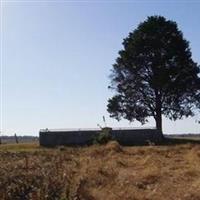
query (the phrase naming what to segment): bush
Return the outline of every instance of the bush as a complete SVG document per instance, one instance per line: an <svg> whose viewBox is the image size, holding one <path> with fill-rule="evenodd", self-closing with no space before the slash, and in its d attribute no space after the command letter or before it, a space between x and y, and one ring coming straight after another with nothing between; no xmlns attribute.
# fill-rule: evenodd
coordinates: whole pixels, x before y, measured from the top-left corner
<svg viewBox="0 0 200 200"><path fill-rule="evenodd" d="M94 138L93 143L96 144L105 144L107 143L112 139L111 134L112 128L107 127L103 127L105 128L102 128L100 134Z"/></svg>

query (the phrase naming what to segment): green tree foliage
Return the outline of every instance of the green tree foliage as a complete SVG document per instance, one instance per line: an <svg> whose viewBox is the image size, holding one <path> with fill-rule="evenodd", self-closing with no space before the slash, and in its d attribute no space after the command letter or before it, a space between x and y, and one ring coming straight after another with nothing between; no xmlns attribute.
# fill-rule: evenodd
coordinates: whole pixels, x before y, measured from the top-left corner
<svg viewBox="0 0 200 200"><path fill-rule="evenodd" d="M124 118L130 121L138 120L143 124L147 122L148 117L153 116L156 122L156 127L160 130L162 130L162 115L163 115L172 120L180 119L184 116L193 116L196 109L200 108L200 80L199 76L200 70L198 64L193 61L188 41L183 38L183 34L178 28L176 22L168 20L161 16L151 16L145 21L139 24L139 26L124 39L123 44L124 49L120 51L112 70L111 79L111 84L110 88L115 90L117 94L108 100L108 111L110 115L118 120Z"/></svg>

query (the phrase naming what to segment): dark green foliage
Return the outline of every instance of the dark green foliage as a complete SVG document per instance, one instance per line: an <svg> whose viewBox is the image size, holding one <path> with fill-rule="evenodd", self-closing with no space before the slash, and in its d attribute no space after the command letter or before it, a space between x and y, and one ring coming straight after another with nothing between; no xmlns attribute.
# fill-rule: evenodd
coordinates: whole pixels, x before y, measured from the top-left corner
<svg viewBox="0 0 200 200"><path fill-rule="evenodd" d="M96 144L105 144L111 140L112 138L111 139L111 134L112 128L106 127L102 128L102 129L100 133L97 137L94 138L93 143Z"/></svg>
<svg viewBox="0 0 200 200"><path fill-rule="evenodd" d="M198 65L192 59L188 41L184 40L182 32L178 28L175 22L167 20L163 17L159 16L150 16L147 20L140 24L137 29L130 33L128 37L124 39L123 43L124 49L119 52L119 56L114 64L111 77L112 83L110 88L116 90L116 95L108 100L108 112L119 121L122 117L130 121L137 120L143 124L147 122L147 118L151 116L155 118L157 128L162 130L162 114L172 120L180 119L184 116L193 116L196 108L200 108L200 80L199 76L200 70Z"/></svg>

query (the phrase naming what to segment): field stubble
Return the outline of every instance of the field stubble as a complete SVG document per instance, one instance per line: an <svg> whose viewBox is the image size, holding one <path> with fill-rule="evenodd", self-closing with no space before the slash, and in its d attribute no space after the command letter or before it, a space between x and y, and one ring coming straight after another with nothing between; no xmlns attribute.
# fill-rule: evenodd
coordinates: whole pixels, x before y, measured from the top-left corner
<svg viewBox="0 0 200 200"><path fill-rule="evenodd" d="M167 146L126 147L122 147L116 142L111 142L105 145L96 145L88 147L78 148L63 147L52 149L39 148L36 144L32 145L30 144L21 146L0 146L0 199L4 200L27 200L25 199L42 200L70 200L74 199L87 200L101 200L105 199L112 200L163 200L200 200L200 146L197 144L191 144Z"/></svg>

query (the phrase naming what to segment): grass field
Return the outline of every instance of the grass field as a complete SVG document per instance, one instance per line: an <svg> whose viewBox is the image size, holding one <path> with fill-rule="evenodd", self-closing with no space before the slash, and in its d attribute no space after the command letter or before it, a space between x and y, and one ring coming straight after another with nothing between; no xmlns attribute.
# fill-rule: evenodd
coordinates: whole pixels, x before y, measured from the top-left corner
<svg viewBox="0 0 200 200"><path fill-rule="evenodd" d="M41 148L37 143L17 144L6 144L0 146L0 200L24 200L32 199L37 200L42 199L55 200L55 199L64 200L74 199L93 200L160 200L164 199L169 200L200 200L200 148L199 144L187 144L155 146L131 147L122 147L116 142L112 142L101 146L96 145L88 147L77 148L63 147L52 149Z"/></svg>

